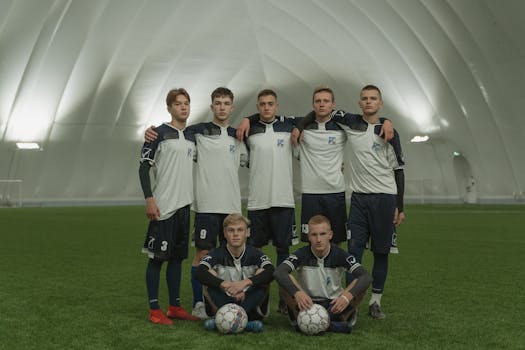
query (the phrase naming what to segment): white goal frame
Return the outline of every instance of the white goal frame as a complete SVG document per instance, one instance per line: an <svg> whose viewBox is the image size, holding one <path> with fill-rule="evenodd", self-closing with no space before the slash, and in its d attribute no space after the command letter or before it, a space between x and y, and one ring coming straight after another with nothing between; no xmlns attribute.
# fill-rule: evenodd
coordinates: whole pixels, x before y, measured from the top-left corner
<svg viewBox="0 0 525 350"><path fill-rule="evenodd" d="M22 192L22 185L23 181L20 179L0 179L0 207L22 207L22 200L21 196ZM14 201L11 197L11 194L17 194L17 199L16 197ZM9 190L14 186L17 188L13 191Z"/></svg>

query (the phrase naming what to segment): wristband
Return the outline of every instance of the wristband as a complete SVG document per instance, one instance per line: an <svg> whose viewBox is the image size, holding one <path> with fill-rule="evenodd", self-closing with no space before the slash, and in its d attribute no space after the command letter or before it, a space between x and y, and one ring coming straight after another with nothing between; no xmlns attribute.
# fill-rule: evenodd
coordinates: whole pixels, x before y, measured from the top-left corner
<svg viewBox="0 0 525 350"><path fill-rule="evenodd" d="M350 301L345 295L341 294L340 297L342 297L349 305L350 303Z"/></svg>

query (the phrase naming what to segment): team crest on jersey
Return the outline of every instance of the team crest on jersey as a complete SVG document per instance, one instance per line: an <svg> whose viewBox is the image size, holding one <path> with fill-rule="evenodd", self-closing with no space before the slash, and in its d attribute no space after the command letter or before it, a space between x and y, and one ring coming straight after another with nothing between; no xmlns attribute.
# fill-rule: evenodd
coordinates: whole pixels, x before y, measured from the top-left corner
<svg viewBox="0 0 525 350"><path fill-rule="evenodd" d="M193 157L193 150L192 148L188 148L187 152L187 156L189 157Z"/></svg>
<svg viewBox="0 0 525 350"><path fill-rule="evenodd" d="M336 138L335 136L332 136L328 137L328 144L331 145L335 145L336 143Z"/></svg>
<svg viewBox="0 0 525 350"><path fill-rule="evenodd" d="M234 153L235 151L235 145L230 145L229 147L229 151L230 153Z"/></svg>
<svg viewBox="0 0 525 350"><path fill-rule="evenodd" d="M283 147L284 145L284 139L277 139L277 146L279 147Z"/></svg>
<svg viewBox="0 0 525 350"><path fill-rule="evenodd" d="M208 262L213 258L209 255L205 255L202 259L202 261Z"/></svg>
<svg viewBox="0 0 525 350"><path fill-rule="evenodd" d="M382 148L381 144L380 144L376 142L374 142L372 146L372 150L376 151L376 152L380 150Z"/></svg>
<svg viewBox="0 0 525 350"><path fill-rule="evenodd" d="M326 280L326 284L327 286L331 284L331 277L329 276L327 276Z"/></svg>

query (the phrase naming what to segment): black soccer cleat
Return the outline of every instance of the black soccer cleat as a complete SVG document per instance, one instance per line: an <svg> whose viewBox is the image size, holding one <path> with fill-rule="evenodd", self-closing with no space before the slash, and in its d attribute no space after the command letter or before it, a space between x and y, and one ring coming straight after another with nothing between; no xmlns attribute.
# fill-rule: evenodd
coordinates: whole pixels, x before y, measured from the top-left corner
<svg viewBox="0 0 525 350"><path fill-rule="evenodd" d="M373 304L369 305L369 316L370 316L375 319L381 320L386 318L386 316L382 311L379 305L375 302Z"/></svg>

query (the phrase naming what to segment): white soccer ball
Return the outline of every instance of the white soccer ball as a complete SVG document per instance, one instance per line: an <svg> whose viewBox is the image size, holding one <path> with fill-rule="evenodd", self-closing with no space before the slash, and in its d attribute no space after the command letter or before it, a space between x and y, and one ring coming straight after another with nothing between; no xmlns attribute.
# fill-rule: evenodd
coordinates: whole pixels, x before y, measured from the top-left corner
<svg viewBox="0 0 525 350"><path fill-rule="evenodd" d="M238 333L242 332L245 328L248 321L248 317L245 311L242 307L238 305L233 303L229 303L219 308L215 316L215 320L218 331L225 334Z"/></svg>
<svg viewBox="0 0 525 350"><path fill-rule="evenodd" d="M327 310L323 306L314 303L310 309L300 311L297 317L297 323L301 331L306 334L311 335L317 334L325 331L329 328L330 320Z"/></svg>

